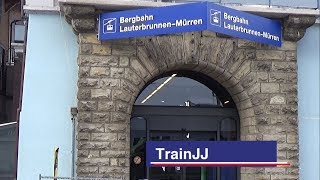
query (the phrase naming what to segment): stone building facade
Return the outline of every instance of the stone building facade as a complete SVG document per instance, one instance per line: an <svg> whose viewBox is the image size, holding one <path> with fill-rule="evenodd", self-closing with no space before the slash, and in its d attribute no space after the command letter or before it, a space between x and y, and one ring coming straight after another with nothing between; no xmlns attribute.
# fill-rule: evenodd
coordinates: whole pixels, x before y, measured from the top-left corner
<svg viewBox="0 0 320 180"><path fill-rule="evenodd" d="M106 177L114 179L129 179L130 167L130 123L131 111L136 98L147 82L162 74L175 70L188 70L202 73L217 81L226 88L236 104L240 119L240 140L278 140L278 161L287 161L291 163L291 167L265 168L241 168L241 179L245 180L258 179L276 180L285 179L298 179L298 169L299 165L298 154L297 95L297 85L296 44L298 40L302 38L306 29L315 22L315 17L289 16L282 19L283 25L283 44L281 48L266 45L205 31L199 32L191 32L178 34L104 41L97 40L96 16L101 11L91 6L66 5L62 6L66 19L78 36L79 51L78 58L79 73L78 78L78 124L77 131L78 149L77 172L79 176L91 176Z"/></svg>

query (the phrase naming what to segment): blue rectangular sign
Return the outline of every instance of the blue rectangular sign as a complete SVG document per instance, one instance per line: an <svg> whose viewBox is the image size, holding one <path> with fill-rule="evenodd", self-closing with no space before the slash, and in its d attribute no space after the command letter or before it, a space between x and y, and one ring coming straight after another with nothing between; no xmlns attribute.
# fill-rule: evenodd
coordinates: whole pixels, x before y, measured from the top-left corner
<svg viewBox="0 0 320 180"><path fill-rule="evenodd" d="M205 30L209 30L225 34L232 36L277 46L281 46L281 25L279 22L229 8L208 2L201 2L199 3L192 3L172 6L151 8L124 11L100 14L99 19L99 40L135 37L152 35L169 34L184 32L188 32Z"/></svg>
<svg viewBox="0 0 320 180"><path fill-rule="evenodd" d="M148 166L229 166L276 166L281 164L277 163L277 146L276 141L148 141L146 144L146 158ZM287 165L285 163L281 165Z"/></svg>
<svg viewBox="0 0 320 180"><path fill-rule="evenodd" d="M268 19L263 17L240 11L229 8L212 3L208 3L207 9L207 13L208 17L207 26L208 30L220 33L229 35L235 37L246 39L258 42L272 45L276 46L281 47L281 23L277 21Z"/></svg>
<svg viewBox="0 0 320 180"><path fill-rule="evenodd" d="M174 6L151 8L123 11L108 13L101 13L99 20L99 40L112 39L134 37L143 36L165 34L169 34L183 32L187 32L205 30L207 27L207 17L206 13L207 9L206 3L194 3L190 4L186 4Z"/></svg>

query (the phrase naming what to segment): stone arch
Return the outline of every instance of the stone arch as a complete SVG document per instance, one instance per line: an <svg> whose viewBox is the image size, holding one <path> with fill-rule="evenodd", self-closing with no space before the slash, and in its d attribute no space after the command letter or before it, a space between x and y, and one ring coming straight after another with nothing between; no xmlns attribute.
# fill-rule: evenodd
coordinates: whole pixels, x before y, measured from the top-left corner
<svg viewBox="0 0 320 180"><path fill-rule="evenodd" d="M196 32L192 33L186 33L182 34L140 38L133 43L136 49L136 56L129 58L129 69L126 69L125 79L132 82L129 86L138 86L133 90L123 88L133 95L129 103L130 113L135 100L139 93L148 82L154 78L162 74L170 71L185 70L195 71L203 74L215 80L223 86L229 93L233 99L237 107L240 118L240 128L241 140L263 140L262 135L258 135L249 132L254 132L259 131L253 127L247 127L255 122L254 110L252 100L248 94L251 86L256 83L255 74L251 72L251 60L256 56L249 50L238 49L237 39L217 37L215 33L207 32ZM242 176L248 176L244 170L242 170ZM214 47L219 45L219 49ZM135 81L139 78L139 82Z"/></svg>
<svg viewBox="0 0 320 180"><path fill-rule="evenodd" d="M141 80L135 84L140 88L135 89L135 91L130 91L134 97L131 99L129 107L132 107L135 99L146 83L147 83L152 79L162 74L170 71L187 70L194 71L205 75L215 80L219 83L229 92L235 103L239 112L240 118L240 123L248 124L253 114L252 103L247 91L242 85L244 81L250 81L245 79L250 73L250 59L246 59L246 51L236 49L237 43L236 39L217 37L215 33L204 31L206 32L195 32L176 35L168 35L164 36L148 37L137 39L137 53L136 57L130 59L130 75L126 75L128 77ZM215 46L219 46L219 48L215 48ZM152 50L156 48L156 52Z"/></svg>

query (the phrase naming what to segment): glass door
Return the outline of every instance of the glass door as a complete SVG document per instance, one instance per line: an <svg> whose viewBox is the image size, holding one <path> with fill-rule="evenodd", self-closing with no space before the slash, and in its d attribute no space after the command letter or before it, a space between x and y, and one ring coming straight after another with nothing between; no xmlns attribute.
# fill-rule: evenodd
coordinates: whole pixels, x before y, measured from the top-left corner
<svg viewBox="0 0 320 180"><path fill-rule="evenodd" d="M131 148L130 159L130 179L133 180L194 180L235 180L239 179L239 169L235 167L150 167L152 168L146 166L146 142L149 141L230 141L237 140L238 133L237 128L238 116L234 110L235 109L221 109L201 108L196 108L190 107L186 108L180 107L135 107L133 113L130 125L131 134L130 139Z"/></svg>

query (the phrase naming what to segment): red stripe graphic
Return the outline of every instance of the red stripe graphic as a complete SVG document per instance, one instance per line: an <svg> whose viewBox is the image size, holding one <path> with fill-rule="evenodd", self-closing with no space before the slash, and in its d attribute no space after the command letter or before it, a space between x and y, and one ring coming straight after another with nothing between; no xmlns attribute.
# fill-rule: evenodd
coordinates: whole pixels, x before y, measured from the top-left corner
<svg viewBox="0 0 320 180"><path fill-rule="evenodd" d="M168 167L183 166L192 167L211 166L229 166L248 167L286 167L290 166L290 163L286 162L151 162L151 165L159 167Z"/></svg>

